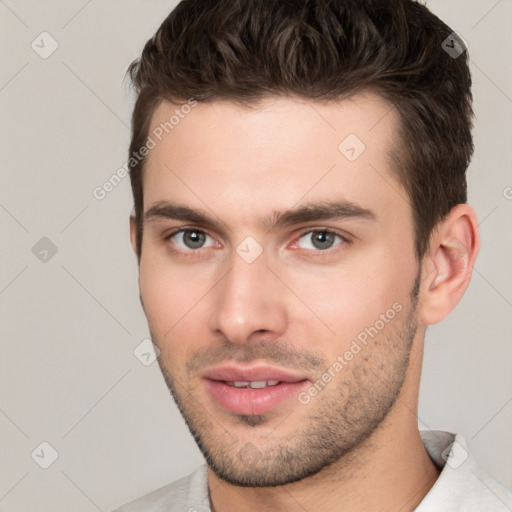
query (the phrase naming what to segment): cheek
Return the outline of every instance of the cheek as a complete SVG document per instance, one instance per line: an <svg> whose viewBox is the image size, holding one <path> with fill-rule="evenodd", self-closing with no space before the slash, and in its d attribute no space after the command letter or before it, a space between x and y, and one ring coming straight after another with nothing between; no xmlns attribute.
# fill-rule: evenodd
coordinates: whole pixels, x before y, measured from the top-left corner
<svg viewBox="0 0 512 512"><path fill-rule="evenodd" d="M154 248L148 244L147 250L144 248L140 266L140 288L146 308L146 313L150 316L165 314L168 323L173 319L184 315L187 309L191 307L191 303L199 299L204 288L204 276L201 272L192 270L185 265L181 265L171 259L164 249Z"/></svg>
<svg viewBox="0 0 512 512"><path fill-rule="evenodd" d="M348 343L366 328L371 326L397 302L404 306L409 300L408 294L414 280L415 268L411 259L407 264L397 259L391 250L382 247L361 251L346 259L343 264L335 268L295 267L285 278L302 302L293 312L292 324L299 325L304 332L315 332L316 336L309 336L320 350L332 349L333 353L343 351Z"/></svg>
<svg viewBox="0 0 512 512"><path fill-rule="evenodd" d="M368 282L364 277L353 273L340 272L333 273L330 279L324 283L317 280L303 278L302 289L307 291L302 301L315 313L315 318L309 312L304 317L304 310L300 319L306 332L310 332L309 343L318 343L318 349L330 353L333 357L344 352L351 340L369 324L374 322L381 310L380 303L386 303L385 298L382 290L378 289L373 281Z"/></svg>
<svg viewBox="0 0 512 512"><path fill-rule="evenodd" d="M140 291L144 306L144 310L153 333L160 340L172 328L185 313L184 307L183 284L179 274L169 265L157 258L151 258L148 253L144 254L140 265Z"/></svg>
<svg viewBox="0 0 512 512"><path fill-rule="evenodd" d="M164 354L171 350L173 355L193 348L193 340L197 340L202 338L198 330L200 326L204 326L204 310L205 296L209 288L209 282L204 273L193 271L182 266L170 263L165 257L158 257L151 258L146 256L146 259L142 258L140 268L140 290L145 312L154 340Z"/></svg>

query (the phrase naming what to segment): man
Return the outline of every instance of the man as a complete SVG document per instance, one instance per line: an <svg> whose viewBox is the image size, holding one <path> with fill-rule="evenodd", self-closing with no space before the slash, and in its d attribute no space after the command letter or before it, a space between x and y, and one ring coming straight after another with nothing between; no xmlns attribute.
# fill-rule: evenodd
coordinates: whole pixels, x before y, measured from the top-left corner
<svg viewBox="0 0 512 512"><path fill-rule="evenodd" d="M123 506L118 511L374 511L512 511L512 495L478 467L461 436L441 431L418 431L417 408L425 329L447 317L465 293L479 248L476 215L466 203L466 170L472 154L470 73L465 43L425 7L409 0L219 0L184 0L168 16L129 71L139 97L134 108L130 166L136 214L130 219L131 241L139 262L140 295L164 379L207 462L191 475Z"/></svg>

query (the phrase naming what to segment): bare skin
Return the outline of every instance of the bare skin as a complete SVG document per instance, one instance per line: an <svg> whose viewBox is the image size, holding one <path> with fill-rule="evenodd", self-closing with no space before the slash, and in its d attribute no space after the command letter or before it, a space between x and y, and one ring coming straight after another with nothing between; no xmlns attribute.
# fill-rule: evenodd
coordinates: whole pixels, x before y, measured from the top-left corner
<svg viewBox="0 0 512 512"><path fill-rule="evenodd" d="M271 98L250 109L227 102L199 103L150 150L144 178L144 210L146 214L140 264L140 292L153 340L161 351L159 362L164 378L209 464L208 477L212 511L217 512L344 510L414 511L440 475L425 450L416 423L425 327L443 320L457 304L467 288L479 246L476 216L468 205L458 205L434 231L429 250L420 263L415 257L412 213L407 194L393 172L388 155L397 133L397 120L388 103L373 95L362 94L336 103L307 102L297 98ZM212 398L205 373L226 362L244 370L256 364L286 370L303 380L302 391L261 414L234 413ZM344 215L334 218L296 218L292 224L275 224L272 213L327 203L342 203ZM214 226L198 220L171 218L154 209L164 201L200 211L213 218ZM177 106L163 101L153 116L150 133L172 115ZM330 368L330 379L320 391L310 391ZM354 137L339 149L339 145L351 133L365 144L365 150ZM137 230L131 221L131 242L135 248ZM332 367L341 355L344 362L341 370ZM262 251L250 263L242 255L256 255L258 248Z"/></svg>

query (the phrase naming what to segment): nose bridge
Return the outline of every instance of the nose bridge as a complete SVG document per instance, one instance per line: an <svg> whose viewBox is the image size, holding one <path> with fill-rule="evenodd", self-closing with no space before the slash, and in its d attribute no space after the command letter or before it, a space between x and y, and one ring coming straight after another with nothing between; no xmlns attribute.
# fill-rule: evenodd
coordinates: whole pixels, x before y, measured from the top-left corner
<svg viewBox="0 0 512 512"><path fill-rule="evenodd" d="M222 333L228 340L234 343L246 343L253 333L260 331L267 331L277 336L283 333L286 328L287 318L287 312L282 287L279 282L267 266L266 254L261 254L253 260L246 258L243 252L234 252L230 262L230 269L215 289L213 310L210 320L210 329ZM239 250L244 248L242 243Z"/></svg>

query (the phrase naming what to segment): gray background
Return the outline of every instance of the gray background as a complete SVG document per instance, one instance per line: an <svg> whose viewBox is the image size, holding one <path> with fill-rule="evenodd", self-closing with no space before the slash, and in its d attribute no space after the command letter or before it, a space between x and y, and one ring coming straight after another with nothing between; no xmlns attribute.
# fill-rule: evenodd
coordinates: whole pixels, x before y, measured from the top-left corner
<svg viewBox="0 0 512 512"><path fill-rule="evenodd" d="M128 240L128 218L132 205L128 177L101 201L93 197L94 188L102 185L126 160L132 99L122 75L175 3L161 0L68 1L0 0L0 120L1 185L0 190L0 309L2 334L0 364L0 509L6 512L47 511L104 512L190 472L203 461L168 393L156 363L145 367L132 352L149 334L138 298L136 261ZM512 78L509 57L512 46L512 1L435 0L427 5L468 41L472 62L476 117L475 137L476 153L469 171L470 201L479 217L483 246L469 291L451 317L428 331L419 415L420 427L463 433L480 464L505 485L512 488L512 236L512 181ZM35 40L39 52L50 50L52 41L37 36L47 30L60 46L45 60L30 45ZM60 455L47 470L37 465L49 461L50 450L38 446L46 440ZM53 256L47 240L46 236L58 250Z"/></svg>

